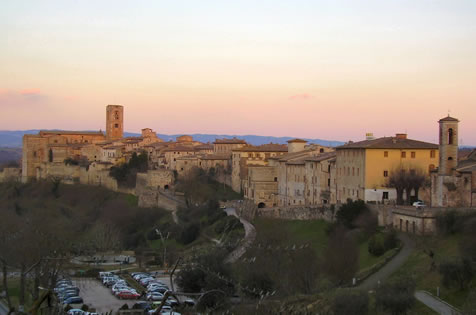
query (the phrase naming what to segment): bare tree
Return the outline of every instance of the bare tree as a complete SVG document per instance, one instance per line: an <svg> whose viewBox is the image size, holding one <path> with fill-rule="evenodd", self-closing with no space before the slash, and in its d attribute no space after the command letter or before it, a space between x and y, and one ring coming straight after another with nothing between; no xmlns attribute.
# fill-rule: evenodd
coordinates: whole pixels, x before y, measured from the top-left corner
<svg viewBox="0 0 476 315"><path fill-rule="evenodd" d="M410 205L411 199L411 192L414 191L415 192L415 196L418 200L418 193L421 187L423 187L428 184L428 177L426 173L420 168L408 170L402 167L400 167L391 171L387 180L386 184L388 187L395 188L397 193L397 205L403 205L404 203L403 195L406 193L406 203Z"/></svg>

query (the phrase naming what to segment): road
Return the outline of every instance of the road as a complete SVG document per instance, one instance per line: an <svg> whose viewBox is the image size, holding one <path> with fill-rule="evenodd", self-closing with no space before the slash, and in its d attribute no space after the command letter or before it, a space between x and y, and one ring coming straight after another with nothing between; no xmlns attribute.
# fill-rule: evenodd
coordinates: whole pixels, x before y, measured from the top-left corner
<svg viewBox="0 0 476 315"><path fill-rule="evenodd" d="M245 236L242 243L232 252L229 255L225 260L226 263L234 263L245 253L247 248L253 243L256 237L256 230L254 226L249 222L244 219L239 217L236 212L236 208L226 208L225 211L229 216L231 215L236 217L240 219L240 221L243 225L245 230Z"/></svg>
<svg viewBox="0 0 476 315"><path fill-rule="evenodd" d="M113 312L117 311L120 307L126 303L130 308L136 301L128 300L121 300L114 296L111 292L111 290L101 284L98 280L85 278L86 279L78 279L74 281L76 285L80 288L80 295L83 299L84 303L95 308L97 312L102 313L108 312L112 310Z"/></svg>
<svg viewBox="0 0 476 315"><path fill-rule="evenodd" d="M414 241L405 233L399 233L399 239L403 242L403 246L399 253L390 261L383 267L378 271L370 276L357 286L357 288L365 290L372 290L377 287L379 282L381 283L384 281L405 262L415 247Z"/></svg>
<svg viewBox="0 0 476 315"><path fill-rule="evenodd" d="M458 311L453 307L439 299L435 297L427 292L423 291L416 291L415 294L415 298L417 299L433 310L439 314L444 315L453 315L460 314L460 312Z"/></svg>

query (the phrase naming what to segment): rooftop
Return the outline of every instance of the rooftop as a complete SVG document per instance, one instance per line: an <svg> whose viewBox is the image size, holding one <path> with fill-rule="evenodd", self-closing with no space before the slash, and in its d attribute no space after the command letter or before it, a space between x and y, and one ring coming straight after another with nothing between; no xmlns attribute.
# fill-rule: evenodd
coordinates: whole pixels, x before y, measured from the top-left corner
<svg viewBox="0 0 476 315"><path fill-rule="evenodd" d="M287 152L288 150L287 145L273 144L266 144L258 146L253 146L251 145L235 149L231 151L238 152Z"/></svg>
<svg viewBox="0 0 476 315"><path fill-rule="evenodd" d="M358 142L353 142L340 146L336 148L337 150L346 149L437 149L440 147L436 144L415 140L399 137L383 137L378 139L360 141Z"/></svg>
<svg viewBox="0 0 476 315"><path fill-rule="evenodd" d="M214 143L213 141L213 144L247 144L245 140L239 139L235 137L236 138L226 139L227 138L221 139L216 139Z"/></svg>
<svg viewBox="0 0 476 315"><path fill-rule="evenodd" d="M286 141L289 143L306 143L309 142L302 139L299 139L295 138L297 139L293 139Z"/></svg>
<svg viewBox="0 0 476 315"><path fill-rule="evenodd" d="M449 116L449 113L448 116L443 118L438 121L441 122L446 121L453 122L459 122L459 120L455 118Z"/></svg>
<svg viewBox="0 0 476 315"><path fill-rule="evenodd" d="M100 131L76 131L56 130L53 131L49 130L42 130L38 133L40 133L40 135L99 135L104 136L104 134Z"/></svg>

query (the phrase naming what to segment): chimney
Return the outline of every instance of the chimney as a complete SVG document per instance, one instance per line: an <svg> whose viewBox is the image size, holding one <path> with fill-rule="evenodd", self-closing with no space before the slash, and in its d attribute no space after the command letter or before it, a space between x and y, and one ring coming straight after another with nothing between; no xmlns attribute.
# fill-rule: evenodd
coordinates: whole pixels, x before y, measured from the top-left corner
<svg viewBox="0 0 476 315"><path fill-rule="evenodd" d="M397 139L407 139L407 134L405 133L397 133L396 136Z"/></svg>
<svg viewBox="0 0 476 315"><path fill-rule="evenodd" d="M367 134L366 132L366 140L374 140L375 138L373 134L373 133L368 132Z"/></svg>

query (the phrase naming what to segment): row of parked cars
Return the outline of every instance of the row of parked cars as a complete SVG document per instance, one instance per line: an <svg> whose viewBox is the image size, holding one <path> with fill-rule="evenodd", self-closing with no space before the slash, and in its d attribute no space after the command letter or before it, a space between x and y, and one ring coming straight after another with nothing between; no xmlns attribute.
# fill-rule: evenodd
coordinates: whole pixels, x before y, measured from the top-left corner
<svg viewBox="0 0 476 315"><path fill-rule="evenodd" d="M83 299L79 295L80 289L74 285L71 279L65 278L57 280L54 290L59 302L65 305L72 304L83 304Z"/></svg>
<svg viewBox="0 0 476 315"><path fill-rule="evenodd" d="M127 281L122 278L121 277L110 272L99 272L99 278L103 285L111 289L113 295L120 299L139 299L141 295L133 288L128 285Z"/></svg>
<svg viewBox="0 0 476 315"><path fill-rule="evenodd" d="M145 288L146 288L146 292L145 297L148 302L141 302L141 307L145 309L149 314L155 313L155 309L161 304L165 294L169 291L169 287L163 282L155 278L152 274L144 272L135 272L131 274L132 278ZM173 315L181 315L178 313L173 311L173 307L179 305L178 301L171 296L169 296L164 303L161 310L161 314ZM196 303L192 300L188 299L184 302L188 305L193 305Z"/></svg>

